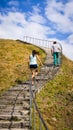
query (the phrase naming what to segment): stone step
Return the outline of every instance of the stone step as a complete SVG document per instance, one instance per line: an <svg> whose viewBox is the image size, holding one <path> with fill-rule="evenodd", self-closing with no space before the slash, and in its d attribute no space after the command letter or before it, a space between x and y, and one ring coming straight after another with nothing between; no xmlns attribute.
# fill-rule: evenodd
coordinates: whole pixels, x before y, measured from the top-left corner
<svg viewBox="0 0 73 130"><path fill-rule="evenodd" d="M24 85L23 88L21 84L20 86L17 86L16 88L16 86L9 89L9 91L20 91L26 89L26 87Z"/></svg>
<svg viewBox="0 0 73 130"><path fill-rule="evenodd" d="M24 99L25 96L29 96L29 92L25 91L27 92L23 92L23 94L21 93L22 94L10 93L9 94L7 93L6 95L2 95L0 98L0 102L2 99L8 99L8 100L12 98L13 99L22 99L20 100Z"/></svg>
<svg viewBox="0 0 73 130"><path fill-rule="evenodd" d="M1 122L0 120L0 129L5 128L22 128L29 127L29 121L15 121L17 122L11 121L12 122L8 121L2 122L4 121Z"/></svg>
<svg viewBox="0 0 73 130"><path fill-rule="evenodd" d="M39 81L44 80L42 81L47 80L48 80L48 77L40 77L42 78L37 77L36 80L37 81Z"/></svg>
<svg viewBox="0 0 73 130"><path fill-rule="evenodd" d="M18 106L12 107L14 106L9 107L11 106L6 107L2 106L4 107L1 106L0 110L0 114L2 112L8 112L13 110L16 111L26 109L24 110L29 110L30 106L29 108L29 104L26 104L22 106Z"/></svg>
<svg viewBox="0 0 73 130"><path fill-rule="evenodd" d="M10 105L10 104L14 105L15 104L23 104L23 101L21 100L13 101L15 100L8 100L10 101L6 100L2 100L1 102L0 100L0 104Z"/></svg>
<svg viewBox="0 0 73 130"><path fill-rule="evenodd" d="M0 102L3 100L12 100L10 99L15 100L24 100L24 97L29 97L31 95L27 92L22 95L15 95L17 96L11 95L7 95L9 96L5 95L1 97L0 98Z"/></svg>
<svg viewBox="0 0 73 130"><path fill-rule="evenodd" d="M3 94L0 98L6 96L13 96L11 95L16 96L22 95L21 94L21 93L16 91L16 92L11 91L13 92L9 91L11 92L5 91L7 92Z"/></svg>
<svg viewBox="0 0 73 130"><path fill-rule="evenodd" d="M28 90L29 86L28 88L28 84L26 84L25 82L20 85L14 86L16 87L12 87L8 90L11 91L9 90L14 91L19 91L24 90Z"/></svg>
<svg viewBox="0 0 73 130"><path fill-rule="evenodd" d="M19 114L13 114L15 113L10 114L6 113L8 114L3 114L1 115L0 113L0 123L1 121L12 120L10 119L17 120L15 119L19 120L24 119L24 120L28 120L29 118L29 112L28 111L24 111Z"/></svg>
<svg viewBox="0 0 73 130"><path fill-rule="evenodd" d="M29 88L24 89L20 90L21 89L15 90L17 88L13 89L10 89L6 92L11 93L23 93L25 91L29 91Z"/></svg>
<svg viewBox="0 0 73 130"><path fill-rule="evenodd" d="M5 92L4 92L2 96L9 96L14 95L12 96L20 95L25 94L23 93L29 92L29 87L25 87L27 88L21 91L20 90L18 91L13 90L9 90ZM16 88L15 87L15 89L16 89Z"/></svg>
<svg viewBox="0 0 73 130"><path fill-rule="evenodd" d="M30 130L29 127L27 128L13 128L9 129L5 128L1 128L0 130Z"/></svg>
<svg viewBox="0 0 73 130"><path fill-rule="evenodd" d="M3 114L7 115L7 114L11 115L13 112L14 116L16 113L17 115L20 114L21 110L20 111L18 110L12 110L6 109L8 110L1 110L0 112L1 116Z"/></svg>
<svg viewBox="0 0 73 130"><path fill-rule="evenodd" d="M1 104L3 105L0 104L0 112L1 110L2 109L11 109L11 111L14 107L14 110L20 109L19 110L22 108L24 109L29 108L29 100L28 103L26 99L26 101L23 101L23 105L21 107L21 104L18 104L14 106L12 104L10 105Z"/></svg>
<svg viewBox="0 0 73 130"><path fill-rule="evenodd" d="M2 95L3 96L14 96L14 97L19 95L19 92L14 92L16 91L12 92L14 91L10 92L7 91L7 92ZM1 98L1 97L0 96L0 98Z"/></svg>
<svg viewBox="0 0 73 130"><path fill-rule="evenodd" d="M22 101L23 100L5 100L5 99L0 101L0 104L4 105L2 104L6 105L10 105L19 104L23 104L23 101L26 101L29 102L29 97L27 97Z"/></svg>
<svg viewBox="0 0 73 130"><path fill-rule="evenodd" d="M13 111L14 114L18 114L25 110L26 112L28 110L29 112L30 106L24 106L19 109L19 107L15 108L14 107L10 109L11 108L1 109L0 112L1 116L3 114L8 115L6 114L11 114Z"/></svg>
<svg viewBox="0 0 73 130"><path fill-rule="evenodd" d="M0 102L2 100L16 100L16 97L12 96L14 95L10 95L8 96L3 96L0 98ZM24 100L24 98L21 94L21 96L19 96L18 95L17 100Z"/></svg>
<svg viewBox="0 0 73 130"><path fill-rule="evenodd" d="M19 109L17 109L16 110L13 108L10 109L8 108L4 109L1 109L0 111L0 115L4 115L2 114L7 115L11 115L13 111L15 114L19 114L20 110L19 112ZM20 109L21 111L24 109Z"/></svg>

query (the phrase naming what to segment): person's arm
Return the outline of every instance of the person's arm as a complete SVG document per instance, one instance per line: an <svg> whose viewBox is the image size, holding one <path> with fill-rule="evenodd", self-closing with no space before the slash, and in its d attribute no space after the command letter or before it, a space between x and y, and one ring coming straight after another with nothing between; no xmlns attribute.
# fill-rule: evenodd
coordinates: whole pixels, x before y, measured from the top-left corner
<svg viewBox="0 0 73 130"><path fill-rule="evenodd" d="M30 55L28 58L27 64L28 62L28 66L29 66L30 60Z"/></svg>
<svg viewBox="0 0 73 130"><path fill-rule="evenodd" d="M60 44L57 45L57 46L60 53L62 49L60 45Z"/></svg>
<svg viewBox="0 0 73 130"><path fill-rule="evenodd" d="M54 52L53 46L52 45L51 52L52 57L53 56L53 52Z"/></svg>
<svg viewBox="0 0 73 130"><path fill-rule="evenodd" d="M41 65L43 65L38 55L37 54L37 58Z"/></svg>
<svg viewBox="0 0 73 130"><path fill-rule="evenodd" d="M61 51L61 49L62 48L58 47L58 50Z"/></svg>

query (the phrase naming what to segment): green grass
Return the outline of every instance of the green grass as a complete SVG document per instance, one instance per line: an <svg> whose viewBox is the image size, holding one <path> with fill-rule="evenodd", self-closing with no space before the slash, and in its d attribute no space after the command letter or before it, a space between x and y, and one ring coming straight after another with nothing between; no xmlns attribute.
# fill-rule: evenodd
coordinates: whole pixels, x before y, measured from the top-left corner
<svg viewBox="0 0 73 130"><path fill-rule="evenodd" d="M67 59L63 56L62 63L62 65L59 72L55 77L54 79L47 83L40 93L38 94L37 95L37 102L41 112L46 122L50 129L51 130L72 130L73 128L73 62ZM28 44L23 44L19 41L11 40L6 40L0 39L0 94L7 89L12 86L14 86L18 83L20 83L28 79L30 74L30 71L28 66L28 62L29 56L33 49L36 49L38 52L39 50L39 55L42 60L43 63L45 58L45 53L39 48L35 46ZM39 65L39 70L40 68L40 63Z"/></svg>
<svg viewBox="0 0 73 130"><path fill-rule="evenodd" d="M45 55L44 51L37 47L33 45L27 44L23 44L22 42L13 40L8 40L0 39L0 94L4 91L10 87L16 85L14 84L20 83L28 79L30 74L30 72L28 64L29 56L34 48L35 49L39 52L39 55L42 60L42 62L43 62L45 58ZM40 65L39 63L39 67L40 69Z"/></svg>
<svg viewBox="0 0 73 130"><path fill-rule="evenodd" d="M43 89L40 93L41 94L37 94L37 102L41 112L42 112L44 119L45 117L46 122L50 128L50 130L72 130L73 128L73 62L67 59L63 56L62 63L62 65L58 74L59 75L56 75L54 79L47 83Z"/></svg>

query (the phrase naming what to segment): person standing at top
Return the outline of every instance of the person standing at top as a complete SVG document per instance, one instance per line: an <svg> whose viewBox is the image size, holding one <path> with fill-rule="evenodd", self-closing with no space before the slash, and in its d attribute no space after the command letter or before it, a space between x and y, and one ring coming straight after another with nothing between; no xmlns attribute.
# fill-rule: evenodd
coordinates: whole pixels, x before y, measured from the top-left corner
<svg viewBox="0 0 73 130"><path fill-rule="evenodd" d="M31 55L29 57L29 65L32 75L32 86L34 83L34 79L38 72L38 60L41 64L42 66L42 63L39 57L37 52L35 51L37 50L33 50Z"/></svg>
<svg viewBox="0 0 73 130"><path fill-rule="evenodd" d="M61 58L60 60L61 56L60 57L61 50L61 46L55 41L54 40L53 45L51 51L54 61L54 67L59 66L61 62Z"/></svg>

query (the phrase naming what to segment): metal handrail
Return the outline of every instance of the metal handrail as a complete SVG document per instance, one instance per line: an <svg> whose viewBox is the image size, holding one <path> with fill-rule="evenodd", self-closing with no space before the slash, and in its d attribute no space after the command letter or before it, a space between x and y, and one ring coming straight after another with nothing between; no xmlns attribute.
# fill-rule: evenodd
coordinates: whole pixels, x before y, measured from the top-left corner
<svg viewBox="0 0 73 130"><path fill-rule="evenodd" d="M42 124L45 130L49 130L49 129L46 123L45 122L45 121L37 105L35 97L36 92L36 88L35 90L35 94L34 92L33 94L32 85L30 85L30 123L29 127L30 125L29 129L32 130L33 130L32 121L32 108L34 104L34 110L35 108L39 116L40 122L39 130L42 130ZM53 43L53 41L46 40L40 39L35 38L27 36L24 36L24 39L26 43L30 43L37 46L42 47L46 48L44 47L48 48L51 48ZM57 43L60 45L61 49L61 55L62 53L62 47L60 43ZM34 130L36 130L36 126L34 126ZM35 123L35 119L34 122ZM35 117L35 114L34 115ZM35 125L36 124L34 124L34 125Z"/></svg>
<svg viewBox="0 0 73 130"><path fill-rule="evenodd" d="M24 36L23 39L24 42L29 43L36 45L40 47L41 46L42 47L51 48L52 44L53 44L54 40L46 40L32 37L28 36ZM56 42L60 45L61 51L62 53L62 46L60 42Z"/></svg>
<svg viewBox="0 0 73 130"><path fill-rule="evenodd" d="M39 127L40 129L41 130L42 130L42 124L43 126L45 129L45 130L49 130L49 129L40 111L37 105L36 101L35 96L32 89L32 85L30 85L30 130L32 130L33 129L32 124L32 109L31 111L32 107L32 103L33 104L38 114L39 118L41 122ZM33 128L36 130L36 126ZM35 125L35 124L34 123L34 125Z"/></svg>
<svg viewBox="0 0 73 130"><path fill-rule="evenodd" d="M30 43L34 45L38 46L42 48L50 48L51 50L54 40L46 40L32 37L28 36L24 36L23 39L24 42L26 43ZM61 58L61 63L62 61L62 47L61 43L57 41L57 44L59 44L61 50L60 54Z"/></svg>

